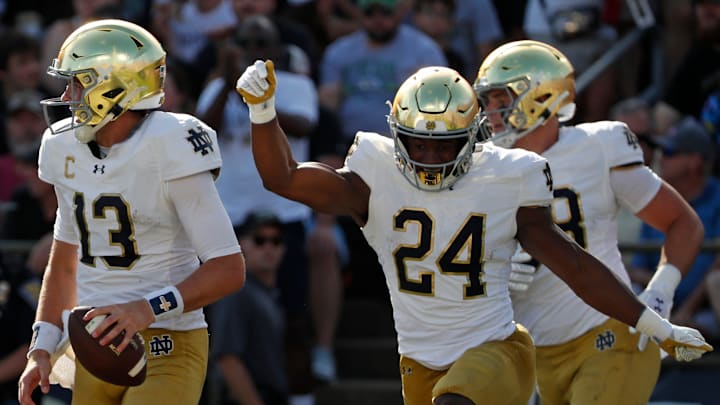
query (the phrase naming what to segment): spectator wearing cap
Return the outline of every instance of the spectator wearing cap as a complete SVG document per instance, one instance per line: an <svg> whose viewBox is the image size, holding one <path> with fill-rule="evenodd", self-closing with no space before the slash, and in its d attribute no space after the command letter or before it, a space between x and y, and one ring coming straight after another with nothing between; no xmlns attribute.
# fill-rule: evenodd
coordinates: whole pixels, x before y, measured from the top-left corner
<svg viewBox="0 0 720 405"><path fill-rule="evenodd" d="M245 257L247 273L247 281L243 289L215 303L210 310L210 325L211 337L210 344L211 358L219 373L221 398L217 404L246 404L287 405L289 400L289 388L284 345L286 322L284 311L279 302L279 291L276 286L277 273L285 250L284 231L280 218L269 212L257 211L248 215L247 220L240 226L236 227L236 233Z"/></svg>
<svg viewBox="0 0 720 405"><path fill-rule="evenodd" d="M662 178L676 189L695 210L703 223L706 241L712 241L720 237L720 181L711 175L711 169L715 158L713 144L706 130L695 118L687 117L669 130L665 137L657 140L662 152L659 171ZM720 327L710 308L705 283L705 279L717 256L715 252L702 252L697 257L690 270L683 278L676 290L671 317L671 321L678 324L696 327L704 332L710 339L720 338ZM651 269L656 269L660 254L641 253L633 257L631 268L631 280L643 286L652 276ZM660 243L663 239L662 233L646 225L642 225L639 242Z"/></svg>

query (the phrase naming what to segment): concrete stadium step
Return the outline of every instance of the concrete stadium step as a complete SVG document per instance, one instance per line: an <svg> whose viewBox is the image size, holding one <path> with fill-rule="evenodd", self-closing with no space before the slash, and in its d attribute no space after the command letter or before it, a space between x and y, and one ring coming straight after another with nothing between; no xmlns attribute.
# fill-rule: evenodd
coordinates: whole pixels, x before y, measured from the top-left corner
<svg viewBox="0 0 720 405"><path fill-rule="evenodd" d="M365 337L369 338L376 337L391 337L395 339L395 332L391 306L389 300L383 299L361 298L348 299L344 302L341 317L338 326L336 335L339 339L345 337L356 338Z"/></svg>
<svg viewBox="0 0 720 405"><path fill-rule="evenodd" d="M374 379L348 379L324 386L316 390L315 395L315 405L403 405L400 380Z"/></svg>
<svg viewBox="0 0 720 405"><path fill-rule="evenodd" d="M397 352L397 343L395 338L344 338L336 340L335 354L339 377L343 379L399 379L399 356Z"/></svg>

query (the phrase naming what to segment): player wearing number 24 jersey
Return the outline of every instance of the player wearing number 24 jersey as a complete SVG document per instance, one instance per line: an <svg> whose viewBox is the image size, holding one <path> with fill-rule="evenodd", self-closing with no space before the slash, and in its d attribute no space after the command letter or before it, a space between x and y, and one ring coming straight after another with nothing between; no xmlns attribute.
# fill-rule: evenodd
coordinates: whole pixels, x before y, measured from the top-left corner
<svg viewBox="0 0 720 405"><path fill-rule="evenodd" d="M266 187L285 197L307 204L320 211L353 217L376 252L383 268L392 303L397 335L404 402L408 405L499 404L525 404L535 385L534 346L525 328L514 323L508 286L510 262L519 240L532 254L571 284L577 293L607 313L654 336L661 335L668 346L703 346L705 342L650 311L600 263L554 226L548 205L552 198L552 175L545 159L531 152L504 150L491 144L474 146L479 120L479 104L470 84L455 71L445 67L425 67L407 78L396 94L388 118L392 138L360 132L349 151L344 167L336 170L316 162L295 162L273 108L275 81L272 61L257 61L238 78L237 88L249 105L255 163Z"/></svg>
<svg viewBox="0 0 720 405"><path fill-rule="evenodd" d="M44 278L27 365L20 380L19 399L22 405L32 404L31 393L39 385L46 394L52 380L72 388L74 405L140 403L198 404L204 383L208 356L208 333L202 307L240 288L244 281L244 262L229 219L213 184L222 164L214 130L193 116L158 111L164 98L165 52L158 41L145 29L123 20L98 20L79 27L66 39L48 72L67 81L65 92L59 97L42 101L46 109L59 107L71 110L71 117L51 124L42 139L39 161L39 178L53 185L59 202L51 256ZM100 315L107 315L94 332L104 346L120 335L125 337L115 350L123 351L137 331L144 336L148 370L146 380L139 386L123 387L107 383L90 374L81 364L66 360L62 328L63 311L79 305L95 307L86 314L86 321Z"/></svg>
<svg viewBox="0 0 720 405"><path fill-rule="evenodd" d="M533 151L548 159L554 178L553 218L562 230L612 270L616 277L629 287L630 283L618 247L616 214L622 205L648 223L667 232L662 265L650 287L640 298L664 317L668 316L675 287L694 259L702 239L702 225L690 206L668 185L643 164L642 151L635 136L624 123L608 121L561 127L557 123L571 118L574 107L574 83L572 66L560 52L545 44L534 41L516 41L502 46L491 53L479 69L475 87L487 118L487 135L498 144ZM597 310L587 303L546 266L527 262L527 253L514 254L510 284L516 320L528 328L537 347L538 388L543 405L585 405L644 404L648 402L659 373L660 359L658 345L647 342L647 337L632 333L626 326Z"/></svg>

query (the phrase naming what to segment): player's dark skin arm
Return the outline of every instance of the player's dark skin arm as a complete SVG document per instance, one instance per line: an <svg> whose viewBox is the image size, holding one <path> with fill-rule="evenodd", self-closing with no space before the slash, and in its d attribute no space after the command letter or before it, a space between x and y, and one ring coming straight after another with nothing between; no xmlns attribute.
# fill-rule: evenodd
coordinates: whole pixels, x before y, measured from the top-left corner
<svg viewBox="0 0 720 405"><path fill-rule="evenodd" d="M286 198L303 203L318 211L330 214L352 216L359 225L364 225L367 217L370 190L366 183L355 173L341 169L336 170L330 166L319 162L307 162L299 164L294 160L284 132L276 119L264 124L252 124L251 129L253 154L256 166L261 177L265 188Z"/></svg>
<svg viewBox="0 0 720 405"><path fill-rule="evenodd" d="M554 224L549 207L521 207L516 214L518 228L517 237L524 249L536 259L547 266L559 277L582 299L588 304L603 313L634 327L646 306L636 298L635 294L628 288L602 263L574 242L567 234Z"/></svg>

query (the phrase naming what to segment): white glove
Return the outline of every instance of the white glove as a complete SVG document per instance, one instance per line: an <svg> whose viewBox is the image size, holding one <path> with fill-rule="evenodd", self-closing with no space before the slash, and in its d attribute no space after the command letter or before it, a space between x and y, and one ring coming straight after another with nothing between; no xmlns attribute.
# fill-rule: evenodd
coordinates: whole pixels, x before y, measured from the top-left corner
<svg viewBox="0 0 720 405"><path fill-rule="evenodd" d="M519 246L515 253L511 258L511 271L509 279L509 289L513 292L521 293L526 291L532 282L535 274L537 270L537 266L533 262L533 258Z"/></svg>
<svg viewBox="0 0 720 405"><path fill-rule="evenodd" d="M253 64L247 67L236 83L236 90L243 98L248 105L250 112L250 118L252 123L259 124L268 122L275 118L276 114L274 103L274 95L277 82L276 81L273 62L270 60L264 62L260 60L256 60Z"/></svg>
<svg viewBox="0 0 720 405"><path fill-rule="evenodd" d="M668 319L673 305L673 296L667 296L663 293L659 291L647 289L640 294L639 299L663 318ZM643 352L646 347L649 337L642 333L638 342L638 349Z"/></svg>
<svg viewBox="0 0 720 405"><path fill-rule="evenodd" d="M672 357L679 361L691 361L701 357L705 352L712 351L713 347L707 343L699 331L692 328L674 325L662 317L650 308L646 308L641 315L635 327L640 332L653 337L658 343L660 347Z"/></svg>
<svg viewBox="0 0 720 405"><path fill-rule="evenodd" d="M672 325L672 333L670 337L660 342L659 346L672 357L679 361L683 361L688 362L700 358L706 352L713 350L712 346L707 343L699 331L692 328L674 325Z"/></svg>
<svg viewBox="0 0 720 405"><path fill-rule="evenodd" d="M648 284L646 289L640 294L639 299L663 318L668 319L670 315L673 303L674 292L682 277L682 273L673 265L669 263L664 263L658 267L652 278ZM649 338L646 334L642 334L638 342L638 348L641 352L645 349ZM636 333L633 327L630 328L631 333Z"/></svg>

